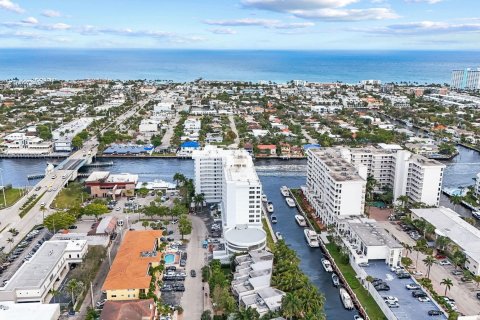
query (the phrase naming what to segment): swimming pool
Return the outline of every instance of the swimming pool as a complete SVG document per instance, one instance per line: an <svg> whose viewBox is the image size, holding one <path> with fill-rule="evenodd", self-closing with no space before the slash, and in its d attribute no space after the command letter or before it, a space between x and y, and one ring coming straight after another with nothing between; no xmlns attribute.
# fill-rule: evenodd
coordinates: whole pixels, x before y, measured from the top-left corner
<svg viewBox="0 0 480 320"><path fill-rule="evenodd" d="M173 254L166 254L164 258L165 264L173 264L175 261L175 255Z"/></svg>

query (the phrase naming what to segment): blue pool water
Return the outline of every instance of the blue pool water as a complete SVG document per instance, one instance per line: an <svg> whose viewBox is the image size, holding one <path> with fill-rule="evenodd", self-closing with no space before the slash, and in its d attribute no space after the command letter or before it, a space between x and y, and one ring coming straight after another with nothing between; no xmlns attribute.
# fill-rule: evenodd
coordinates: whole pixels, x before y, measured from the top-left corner
<svg viewBox="0 0 480 320"><path fill-rule="evenodd" d="M175 260L175 255L173 254L166 254L164 258L165 264L173 264Z"/></svg>

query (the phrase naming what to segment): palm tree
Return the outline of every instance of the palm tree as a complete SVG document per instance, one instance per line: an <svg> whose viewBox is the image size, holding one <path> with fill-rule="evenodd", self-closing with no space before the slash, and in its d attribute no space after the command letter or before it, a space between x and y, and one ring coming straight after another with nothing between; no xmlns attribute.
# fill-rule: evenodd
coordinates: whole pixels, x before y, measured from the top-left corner
<svg viewBox="0 0 480 320"><path fill-rule="evenodd" d="M177 172L177 173L174 174L173 179L176 182L177 186L184 182L185 182L186 178L183 174Z"/></svg>
<svg viewBox="0 0 480 320"><path fill-rule="evenodd" d="M246 308L248 309L242 309L234 315L233 319L236 320L258 320L260 317L259 313L254 309L250 307Z"/></svg>
<svg viewBox="0 0 480 320"><path fill-rule="evenodd" d="M195 207L196 209L199 204L200 206L201 207L205 199L205 197L203 193L199 193L201 194L197 194L193 197L193 201L195 205Z"/></svg>
<svg viewBox="0 0 480 320"><path fill-rule="evenodd" d="M369 200L372 200L373 196L373 192L377 183L376 179L372 176L374 175L369 175L367 176L366 189L366 193Z"/></svg>
<svg viewBox="0 0 480 320"><path fill-rule="evenodd" d="M454 206L453 209L455 211L457 205L461 203L463 198L464 197L462 197L458 195L454 195L450 197L450 202L453 203Z"/></svg>
<svg viewBox="0 0 480 320"><path fill-rule="evenodd" d="M42 213L42 224L44 221L45 217L45 213L47 210L48 209L44 206L42 206L41 205L40 210Z"/></svg>
<svg viewBox="0 0 480 320"><path fill-rule="evenodd" d="M293 318L298 316L300 312L300 301L297 296L293 293L289 292L282 299L282 312L281 310L282 316L283 316L289 319L293 319Z"/></svg>
<svg viewBox="0 0 480 320"><path fill-rule="evenodd" d="M55 289L56 288L53 288L49 290L49 293L52 295L53 299L53 303L56 303L55 299L57 295L58 296L60 293L60 291Z"/></svg>
<svg viewBox="0 0 480 320"><path fill-rule="evenodd" d="M480 285L480 275L477 275L473 277L473 280L476 282L477 288L478 289Z"/></svg>
<svg viewBox="0 0 480 320"><path fill-rule="evenodd" d="M447 295L447 291L450 290L453 285L453 284L452 280L448 278L444 278L440 283L441 285L445 285L445 291L444 295L446 296Z"/></svg>
<svg viewBox="0 0 480 320"><path fill-rule="evenodd" d="M74 307L75 305L75 293L84 286L82 282L75 279L71 279L67 284L67 290L71 293L72 303Z"/></svg>
<svg viewBox="0 0 480 320"><path fill-rule="evenodd" d="M13 247L14 239L13 238L9 238L8 237L7 242L10 243L12 249Z"/></svg>
<svg viewBox="0 0 480 320"><path fill-rule="evenodd" d="M435 262L436 261L434 257L429 255L425 259L421 260L424 262L428 269L427 272L427 277L429 280L430 271L431 267Z"/></svg>
<svg viewBox="0 0 480 320"><path fill-rule="evenodd" d="M406 254L405 256L408 257L408 254L412 252L413 248L414 247L408 244L405 244L404 247Z"/></svg>
<svg viewBox="0 0 480 320"><path fill-rule="evenodd" d="M399 201L401 203L402 213L406 214L407 205L409 200L408 196L404 195L397 197L397 201Z"/></svg>
<svg viewBox="0 0 480 320"><path fill-rule="evenodd" d="M17 233L19 233L17 229L13 228L11 228L7 231L13 235L11 236L15 236L19 234Z"/></svg>

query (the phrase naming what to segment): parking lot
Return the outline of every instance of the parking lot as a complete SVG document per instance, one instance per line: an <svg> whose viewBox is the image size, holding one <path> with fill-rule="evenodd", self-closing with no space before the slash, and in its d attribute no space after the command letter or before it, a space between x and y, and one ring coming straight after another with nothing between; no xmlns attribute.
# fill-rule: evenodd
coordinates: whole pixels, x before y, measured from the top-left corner
<svg viewBox="0 0 480 320"><path fill-rule="evenodd" d="M378 293L383 296L393 296L398 298L398 303L399 307L391 309L398 319L420 319L424 318L439 319L446 319L446 316L428 316L428 310L439 310L433 302L421 302L412 296L412 291L405 288L407 284L415 283L412 279L398 279L396 274L390 270L390 268L386 265L384 261L370 261L368 267L363 268L370 276L384 280L391 289L388 291L382 291Z"/></svg>
<svg viewBox="0 0 480 320"><path fill-rule="evenodd" d="M476 298L476 293L480 291L474 282L470 282L466 283L461 281L462 275L453 275L452 272L455 268L451 265L443 266L438 263L432 265L430 272L430 278L435 291L441 295L445 292L445 287L439 283L443 281L442 280L447 278L452 280L453 285L447 294L447 296L454 299L459 312L468 315L477 315L480 310L480 300ZM382 226L387 229L389 233L401 242L414 246L415 242L407 233L402 231L398 225L392 222L381 222ZM423 261L426 257L423 253L419 253L417 270L425 274L427 273L427 268ZM415 263L416 257L416 252L410 254L410 256Z"/></svg>

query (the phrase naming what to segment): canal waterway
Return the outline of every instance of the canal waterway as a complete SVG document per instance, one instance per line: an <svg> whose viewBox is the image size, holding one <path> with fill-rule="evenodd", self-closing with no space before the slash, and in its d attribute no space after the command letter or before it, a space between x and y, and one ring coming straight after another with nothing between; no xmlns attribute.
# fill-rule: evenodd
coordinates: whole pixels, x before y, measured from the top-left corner
<svg viewBox="0 0 480 320"><path fill-rule="evenodd" d="M301 268L326 297L325 309L328 319L337 319L342 320L352 319L356 311L348 311L343 308L337 289L332 286L331 275L325 272L321 265L322 254L319 248L313 249L307 246L302 230L295 222L294 217L296 210L287 206L279 190L282 185L286 185L291 188L299 187L305 184L306 176L306 160L285 161L281 160L260 160L255 163L258 174L261 180L268 199L273 202L278 222L273 228L281 233L290 247L296 251L301 261ZM102 159L98 161L113 161L113 166L97 168L88 168L82 172L90 172L96 170L104 170L116 173L129 173L138 174L141 181L163 180L173 182L173 176L177 171L192 179L194 175L193 161L177 159L144 159L127 158L121 159ZM459 146L459 155L450 161L444 162L447 166L444 176L444 187L455 187L472 185L476 174L480 171L480 153L463 147ZM35 180L27 181L27 175L44 173L47 161L43 159L0 159L0 167L3 171L4 183L18 187L31 185L35 185ZM470 215L469 211L457 205L456 211L465 215ZM452 207L446 197L442 196L441 204Z"/></svg>

